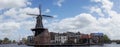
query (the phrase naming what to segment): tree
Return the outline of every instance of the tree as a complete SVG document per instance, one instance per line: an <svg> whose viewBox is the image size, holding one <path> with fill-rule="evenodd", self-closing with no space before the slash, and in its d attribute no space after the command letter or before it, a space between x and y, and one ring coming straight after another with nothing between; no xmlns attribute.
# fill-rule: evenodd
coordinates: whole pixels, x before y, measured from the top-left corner
<svg viewBox="0 0 120 47"><path fill-rule="evenodd" d="M103 38L104 39L104 43L110 43L111 41L107 35L104 35Z"/></svg>
<svg viewBox="0 0 120 47"><path fill-rule="evenodd" d="M0 38L0 44L2 44L2 40Z"/></svg>
<svg viewBox="0 0 120 47"><path fill-rule="evenodd" d="M8 43L12 43L12 41L10 40L8 40Z"/></svg>
<svg viewBox="0 0 120 47"><path fill-rule="evenodd" d="M7 44L8 42L9 44L9 40L6 36L6 38L4 38L3 43Z"/></svg>
<svg viewBox="0 0 120 47"><path fill-rule="evenodd" d="M22 38L22 42L26 44L27 43L27 39L26 38Z"/></svg>
<svg viewBox="0 0 120 47"><path fill-rule="evenodd" d="M14 41L13 39L12 43L16 43L15 39Z"/></svg>

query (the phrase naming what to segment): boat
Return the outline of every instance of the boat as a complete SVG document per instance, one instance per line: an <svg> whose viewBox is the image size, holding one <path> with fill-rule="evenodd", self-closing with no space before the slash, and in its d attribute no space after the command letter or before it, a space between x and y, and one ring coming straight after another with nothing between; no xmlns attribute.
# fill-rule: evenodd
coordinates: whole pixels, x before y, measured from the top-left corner
<svg viewBox="0 0 120 47"><path fill-rule="evenodd" d="M19 33L19 41L17 44L20 45L24 45L25 43L21 40L20 39L21 38Z"/></svg>
<svg viewBox="0 0 120 47"><path fill-rule="evenodd" d="M22 45L22 43L20 42L16 43L19 45Z"/></svg>
<svg viewBox="0 0 120 47"><path fill-rule="evenodd" d="M116 44L120 44L120 41L117 41Z"/></svg>

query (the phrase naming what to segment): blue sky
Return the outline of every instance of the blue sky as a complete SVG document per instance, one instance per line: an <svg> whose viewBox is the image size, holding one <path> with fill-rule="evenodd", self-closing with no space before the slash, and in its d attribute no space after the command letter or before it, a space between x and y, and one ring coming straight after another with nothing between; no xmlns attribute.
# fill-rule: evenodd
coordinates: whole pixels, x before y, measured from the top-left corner
<svg viewBox="0 0 120 47"><path fill-rule="evenodd" d="M30 29L35 27L35 17L27 15L25 14L28 13L37 14L39 13L38 9L40 3L42 7L42 14L50 15L56 17L54 18L44 18L43 22L46 29L47 28L48 28L50 32L64 32L68 31L75 32L80 31L81 33L85 33L87 34L100 32L108 35L112 39L120 39L120 28L119 30L120 24L119 18L120 18L119 14L120 16L120 4L119 2L120 0L88 0L56 0L4 0L0 0L0 33L1 35L0 39L4 39L2 38L7 37L11 39L19 40L19 38L26 37L30 35L33 35L33 33Z"/></svg>
<svg viewBox="0 0 120 47"><path fill-rule="evenodd" d="M42 11L46 11L44 10L49 8L51 11L52 12L46 14L52 15L55 14L60 16L58 16L60 20L61 19L68 17L72 17L77 14L84 12L87 12L87 8L86 10L84 7L92 5L93 4L89 1L91 0L85 1L87 0L75 0L74 2L71 0L63 0L65 1L60 4L63 6L60 7L55 3L59 1L57 0L33 0L32 3L31 7L38 7L39 4L43 5L42 6ZM84 2L86 3L83 3Z"/></svg>

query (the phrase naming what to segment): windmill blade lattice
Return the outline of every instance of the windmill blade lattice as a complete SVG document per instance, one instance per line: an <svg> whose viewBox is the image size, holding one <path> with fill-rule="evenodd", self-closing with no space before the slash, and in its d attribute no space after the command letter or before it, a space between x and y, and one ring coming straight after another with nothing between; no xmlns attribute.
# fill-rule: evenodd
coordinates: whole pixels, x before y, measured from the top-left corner
<svg viewBox="0 0 120 47"><path fill-rule="evenodd" d="M53 18L53 16L45 15L43 15L41 16Z"/></svg>
<svg viewBox="0 0 120 47"><path fill-rule="evenodd" d="M40 15L37 14L28 14L26 15L38 16Z"/></svg>

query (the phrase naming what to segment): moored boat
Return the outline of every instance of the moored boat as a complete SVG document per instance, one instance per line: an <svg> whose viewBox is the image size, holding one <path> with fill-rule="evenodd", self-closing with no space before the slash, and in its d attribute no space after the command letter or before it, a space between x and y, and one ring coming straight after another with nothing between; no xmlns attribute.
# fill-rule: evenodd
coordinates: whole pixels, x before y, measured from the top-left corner
<svg viewBox="0 0 120 47"><path fill-rule="evenodd" d="M120 41L115 42L118 44L120 44Z"/></svg>

